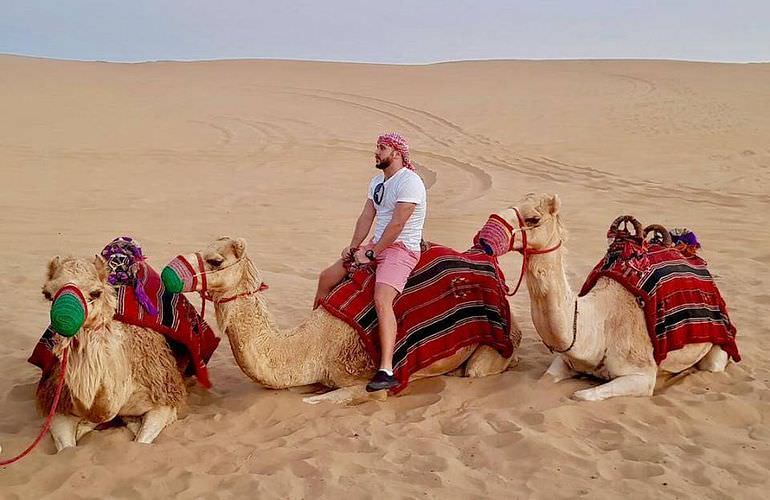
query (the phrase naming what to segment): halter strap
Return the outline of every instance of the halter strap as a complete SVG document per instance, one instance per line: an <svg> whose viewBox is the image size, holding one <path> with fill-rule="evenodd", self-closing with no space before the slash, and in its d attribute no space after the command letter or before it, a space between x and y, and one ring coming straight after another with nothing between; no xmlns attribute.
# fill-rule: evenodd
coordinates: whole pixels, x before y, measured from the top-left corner
<svg viewBox="0 0 770 500"><path fill-rule="evenodd" d="M193 286L197 285L197 276L201 276L201 287L200 294L202 306L201 307L201 317L205 320L205 310L206 302L210 301L217 304L227 303L242 297L251 295L268 289L270 287L263 281L257 289L241 293L234 296L216 300L212 297L208 289L207 275L219 272L234 266L245 259L242 257L228 265L219 269L208 271L205 270L204 260L200 252L195 252L198 268L197 273L194 269L190 268L193 275ZM186 264L188 259L182 259Z"/></svg>
<svg viewBox="0 0 770 500"><path fill-rule="evenodd" d="M521 233L522 237L522 248L518 252L522 254L522 262L519 279L513 292L507 292L506 296L512 296L517 293L522 283L526 271L526 267L530 256L544 254L552 252L560 248L562 244L561 240L554 246L549 248L537 250L528 248L528 244L527 231L528 231L540 226L540 224L533 226L526 226L523 218L518 208L513 206L519 224L519 228L515 229L506 222L507 227L511 227L511 240L510 249L514 251L515 238L516 232Z"/></svg>
<svg viewBox="0 0 770 500"><path fill-rule="evenodd" d="M256 293L264 291L269 289L269 285L263 282L257 289L245 292L240 293L234 296L221 299L217 300L213 299L209 294L207 298L216 304L220 304L230 302L242 297L252 295Z"/></svg>

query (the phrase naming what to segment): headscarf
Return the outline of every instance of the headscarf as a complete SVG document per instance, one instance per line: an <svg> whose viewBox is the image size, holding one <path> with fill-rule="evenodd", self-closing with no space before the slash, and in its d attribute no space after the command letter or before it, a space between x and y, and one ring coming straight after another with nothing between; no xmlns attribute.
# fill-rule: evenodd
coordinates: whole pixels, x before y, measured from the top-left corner
<svg viewBox="0 0 770 500"><path fill-rule="evenodd" d="M400 153L403 161L403 165L410 170L415 170L410 160L409 153L409 148L407 140L397 133L393 132L391 133L387 133L380 136L377 141L377 145L383 145L391 147L395 150Z"/></svg>

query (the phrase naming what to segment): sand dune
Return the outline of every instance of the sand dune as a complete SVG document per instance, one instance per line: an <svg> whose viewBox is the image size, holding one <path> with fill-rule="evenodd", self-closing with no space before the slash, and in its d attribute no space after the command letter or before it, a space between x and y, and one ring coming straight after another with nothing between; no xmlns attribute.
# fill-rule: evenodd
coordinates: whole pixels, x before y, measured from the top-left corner
<svg viewBox="0 0 770 500"><path fill-rule="evenodd" d="M1 498L311 498L315 497L462 498L763 498L770 466L770 322L770 224L770 66L644 61L475 62L409 66L264 61L128 64L82 63L0 56L0 235L0 313L3 342L0 349L0 437L4 459L24 448L40 428L32 394L40 372L25 360L48 319L48 304L39 296L46 262L55 254L91 255L117 234L137 237L155 267L220 235L243 236L272 289L267 294L281 326L295 325L310 309L316 275L348 241L371 174L373 141L383 130L399 130L411 140L414 159L430 190L426 238L463 249L491 211L507 206L531 190L559 193L569 237L568 278L576 288L604 251L606 226L617 214L629 212L646 221L696 230L737 327L744 361L721 374L696 373L662 385L653 398L622 398L594 403L576 403L568 395L595 382L575 379L555 386L537 383L551 358L531 327L526 289L510 301L524 332L519 365L500 376L476 380L446 377L417 382L401 397L349 407L303 405L300 391L270 391L251 383L237 368L225 343L210 364L214 390L192 389L188 412L150 447L133 444L125 427L88 434L76 448L57 455L49 438L24 462L0 472ZM518 256L501 259L511 281L518 275Z"/></svg>

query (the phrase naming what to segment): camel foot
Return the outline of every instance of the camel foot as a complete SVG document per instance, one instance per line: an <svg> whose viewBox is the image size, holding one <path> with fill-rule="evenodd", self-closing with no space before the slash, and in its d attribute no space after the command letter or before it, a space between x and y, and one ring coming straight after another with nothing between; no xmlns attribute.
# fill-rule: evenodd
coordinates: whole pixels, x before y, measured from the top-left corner
<svg viewBox="0 0 770 500"><path fill-rule="evenodd" d="M141 428L142 423L142 419L139 417L121 417L126 424L126 426L132 434L135 439L139 432Z"/></svg>
<svg viewBox="0 0 770 500"><path fill-rule="evenodd" d="M162 406L148 411L143 417L141 427L136 435L135 441L144 444L149 444L153 442L164 428L175 421L177 416L177 412L176 408L166 406Z"/></svg>
<svg viewBox="0 0 770 500"><path fill-rule="evenodd" d="M557 383L563 380L572 378L578 374L569 367L561 356L556 356L547 370L540 379L541 382Z"/></svg>
<svg viewBox="0 0 770 500"><path fill-rule="evenodd" d="M77 426L76 437L76 441L78 441L84 436L95 429L98 424L91 422L87 420L81 420Z"/></svg>
<svg viewBox="0 0 770 500"><path fill-rule="evenodd" d="M629 375L621 376L599 386L578 391L573 394L573 398L577 400L588 401L596 401L621 396L652 396L656 379L655 375L639 374L631 374Z"/></svg>
<svg viewBox="0 0 770 500"><path fill-rule="evenodd" d="M77 442L78 426L80 422L81 418L70 415L57 415L54 416L50 429L50 432L56 448L57 453L68 447L75 447Z"/></svg>
<svg viewBox="0 0 770 500"><path fill-rule="evenodd" d="M711 372L722 372L725 370L729 360L728 354L718 345L713 345L709 351L697 364L698 369Z"/></svg>
<svg viewBox="0 0 770 500"><path fill-rule="evenodd" d="M357 404L372 400L384 401L387 397L387 391L380 391L372 393L367 393L364 386L352 386L333 390L323 394L303 398L303 402L309 404L317 404L327 402L344 405Z"/></svg>
<svg viewBox="0 0 770 500"><path fill-rule="evenodd" d="M515 352L510 358L504 358L494 349L488 346L479 346L467 361L465 373L466 377L472 377L476 378L499 374L507 370L516 356Z"/></svg>

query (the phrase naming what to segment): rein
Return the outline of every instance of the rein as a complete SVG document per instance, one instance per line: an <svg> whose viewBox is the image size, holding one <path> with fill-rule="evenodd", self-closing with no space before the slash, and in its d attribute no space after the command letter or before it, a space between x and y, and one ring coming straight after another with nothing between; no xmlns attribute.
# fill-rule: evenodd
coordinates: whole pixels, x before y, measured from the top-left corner
<svg viewBox="0 0 770 500"><path fill-rule="evenodd" d="M573 322L572 329L573 335L571 343L567 348L563 350L559 350L554 348L549 345L541 338L541 340L551 353L556 353L563 354L571 350L574 346L576 341L577 327L578 307L578 303L577 298L575 301L573 317Z"/></svg>
<svg viewBox="0 0 770 500"><path fill-rule="evenodd" d="M249 296L268 289L269 287L265 282L261 283L256 289L240 293L230 297L219 299L214 299L208 290L208 282L206 276L209 274L215 274L225 270L238 264L246 258L242 257L224 267L214 270L206 271L204 265L204 260L201 253L196 252L196 256L198 267L197 272L193 272L193 279L196 280L199 275L201 279L201 289L199 292L202 304L201 311L201 317L205 320L205 310L206 302L210 301L215 304L220 304L230 302L242 297ZM193 287L198 284L194 281Z"/></svg>
<svg viewBox="0 0 770 500"><path fill-rule="evenodd" d="M554 246L549 248L538 250L528 248L528 244L527 231L540 227L543 223L539 223L533 226L526 226L523 218L517 207L512 207L517 217L519 228L514 228L502 218L499 219L505 224L511 234L511 239L509 251L516 251L522 254L522 262L519 279L513 292L506 292L506 296L512 296L517 293L522 283L526 271L526 267L530 256L544 254L552 252L560 248L562 244L561 240ZM514 249L516 233L521 233L522 237L522 248L518 250Z"/></svg>
<svg viewBox="0 0 770 500"><path fill-rule="evenodd" d="M519 279L513 292L506 292L506 296L512 296L516 294L520 287L527 269L527 265L530 256L550 253L558 249L563 245L561 240L555 245L551 247L539 250L532 249L528 247L527 231L534 229L541 226L542 222L532 226L526 226L523 218L518 208L512 207L515 213L519 224L519 228L513 228L507 221L500 217L498 218L510 232L511 236L509 251L516 251L522 254L522 262ZM578 311L578 304L576 299L575 301L572 330L573 336L570 345L564 350L555 349L549 345L541 338L541 340L551 353L556 353L563 354L571 350L574 346L576 342ZM518 250L514 249L516 233L521 233L522 243L522 247ZM554 234L556 230L554 227Z"/></svg>
<svg viewBox="0 0 770 500"><path fill-rule="evenodd" d="M40 432L37 437L29 447L24 451L11 459L0 462L0 467L4 467L19 461L31 452L40 442L45 435L50 429L60 398L64 384L68 360L68 354L69 348L65 347L63 351L61 364L59 381L56 389L55 396L48 415Z"/></svg>

